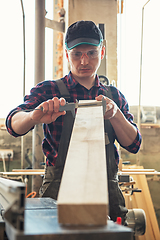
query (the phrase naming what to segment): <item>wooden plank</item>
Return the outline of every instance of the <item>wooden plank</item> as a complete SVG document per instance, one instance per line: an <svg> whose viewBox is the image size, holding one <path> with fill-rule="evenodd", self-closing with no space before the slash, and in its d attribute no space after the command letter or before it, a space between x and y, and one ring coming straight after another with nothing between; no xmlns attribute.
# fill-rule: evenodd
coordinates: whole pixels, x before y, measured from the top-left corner
<svg viewBox="0 0 160 240"><path fill-rule="evenodd" d="M0 176L3 175L3 176L6 175L14 176L21 175L43 175L46 173L43 171L39 172L41 171L36 172L38 171L35 172L31 171L33 172L27 171L29 172L0 172Z"/></svg>
<svg viewBox="0 0 160 240"><path fill-rule="evenodd" d="M139 172L135 171L137 172L129 171L129 170L124 172L122 171L123 172L118 172L118 175L160 175L160 172L154 171L156 172L146 172L142 171L142 172L137 171Z"/></svg>
<svg viewBox="0 0 160 240"><path fill-rule="evenodd" d="M106 159L105 152L104 129L103 110L101 105L96 107L92 107L78 108L72 134L63 175L57 202L58 206L58 215L59 223L65 224L82 225L92 224L97 225L105 225L107 221L108 193L107 186Z"/></svg>
<svg viewBox="0 0 160 240"><path fill-rule="evenodd" d="M45 169L12 169L12 172L45 172Z"/></svg>
<svg viewBox="0 0 160 240"><path fill-rule="evenodd" d="M123 172L155 172L155 169L139 169L133 168L135 169L122 169Z"/></svg>
<svg viewBox="0 0 160 240"><path fill-rule="evenodd" d="M143 123L142 125L141 123L141 128L160 128L160 124L156 124L152 123L154 124L150 123Z"/></svg>

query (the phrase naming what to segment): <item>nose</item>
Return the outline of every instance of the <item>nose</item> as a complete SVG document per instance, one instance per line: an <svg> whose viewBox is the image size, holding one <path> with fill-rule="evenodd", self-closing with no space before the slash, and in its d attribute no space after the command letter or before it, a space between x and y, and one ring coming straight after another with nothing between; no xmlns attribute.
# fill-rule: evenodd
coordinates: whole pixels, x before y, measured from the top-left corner
<svg viewBox="0 0 160 240"><path fill-rule="evenodd" d="M81 64L86 65L88 63L89 59L88 55L85 53L83 53L80 60L81 60Z"/></svg>

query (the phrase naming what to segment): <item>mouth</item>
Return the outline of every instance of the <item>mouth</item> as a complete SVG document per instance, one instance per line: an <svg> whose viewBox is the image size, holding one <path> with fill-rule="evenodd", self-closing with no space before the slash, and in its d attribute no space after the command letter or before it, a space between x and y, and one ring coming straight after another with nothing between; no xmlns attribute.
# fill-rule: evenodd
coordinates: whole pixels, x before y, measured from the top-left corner
<svg viewBox="0 0 160 240"><path fill-rule="evenodd" d="M92 70L89 68L80 68L79 70L84 72Z"/></svg>

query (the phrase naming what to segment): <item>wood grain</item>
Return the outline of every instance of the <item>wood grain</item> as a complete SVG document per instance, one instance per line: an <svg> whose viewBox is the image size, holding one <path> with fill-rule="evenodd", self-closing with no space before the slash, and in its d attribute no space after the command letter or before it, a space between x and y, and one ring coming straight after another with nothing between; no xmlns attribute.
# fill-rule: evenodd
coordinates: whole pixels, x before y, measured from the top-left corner
<svg viewBox="0 0 160 240"><path fill-rule="evenodd" d="M59 223L66 224L79 224L85 225L90 224L99 225L106 224L107 220L108 193L107 186L106 159L105 153L104 130L103 110L101 105L94 107L87 107L78 109L73 129L65 166L57 202L58 206L58 215Z"/></svg>

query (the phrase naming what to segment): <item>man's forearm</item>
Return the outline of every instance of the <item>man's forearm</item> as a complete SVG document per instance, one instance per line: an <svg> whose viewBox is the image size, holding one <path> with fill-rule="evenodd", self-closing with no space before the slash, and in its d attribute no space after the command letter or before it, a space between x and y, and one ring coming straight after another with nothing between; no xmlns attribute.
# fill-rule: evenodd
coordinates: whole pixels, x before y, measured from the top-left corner
<svg viewBox="0 0 160 240"><path fill-rule="evenodd" d="M137 130L135 126L133 125L128 121L120 110L121 109L118 109L116 114L112 119L111 117L110 121L113 127L118 140L121 144L123 146L128 146L132 144L135 139L137 135Z"/></svg>
<svg viewBox="0 0 160 240"><path fill-rule="evenodd" d="M22 112L16 112L18 113L14 114L11 120L11 125L14 132L20 135L22 135L26 133L32 128L35 126L36 122L32 119L31 120L30 113Z"/></svg>

